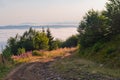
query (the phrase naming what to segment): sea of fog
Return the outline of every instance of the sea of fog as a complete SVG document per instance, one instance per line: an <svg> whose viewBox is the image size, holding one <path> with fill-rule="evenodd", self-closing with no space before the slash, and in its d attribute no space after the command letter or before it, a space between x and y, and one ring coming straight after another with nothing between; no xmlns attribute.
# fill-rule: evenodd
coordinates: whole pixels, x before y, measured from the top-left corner
<svg viewBox="0 0 120 80"><path fill-rule="evenodd" d="M72 35L77 34L77 26L73 25L66 25L68 26L64 25L64 27L62 24L61 28L59 24L59 27L57 24L55 27L55 24L52 28L52 26L44 26L41 27L42 26L38 27L39 26L35 27L37 26L32 26L33 29L37 30L41 30L42 28L42 27L44 27L45 31L47 28L48 27L49 27L53 37L56 39L58 38L59 39L64 40L71 36ZM29 30L30 26L29 27L27 26L28 27L22 26L22 29L21 26L11 26L13 27L9 26L0 26L0 51L1 52L3 48L4 50L6 43L7 45L7 40L11 37L15 37L16 34L22 35L24 32Z"/></svg>

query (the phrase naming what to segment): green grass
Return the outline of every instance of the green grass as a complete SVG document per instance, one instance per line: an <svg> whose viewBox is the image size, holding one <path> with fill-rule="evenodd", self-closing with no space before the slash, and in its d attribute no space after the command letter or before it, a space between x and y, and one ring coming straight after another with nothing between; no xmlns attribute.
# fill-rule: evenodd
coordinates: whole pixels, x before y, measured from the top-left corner
<svg viewBox="0 0 120 80"><path fill-rule="evenodd" d="M51 67L58 73L59 73L64 76L66 77L70 76L69 77L79 78L84 77L86 76L84 76L79 72L88 72L92 74L94 73L99 74L101 74L105 76L119 77L120 79L120 69L112 69L105 67L101 64L96 63L89 60L83 59L82 60L79 56L78 58L78 55L75 54L70 57L66 58L65 58L61 60L59 60L52 64Z"/></svg>
<svg viewBox="0 0 120 80"><path fill-rule="evenodd" d="M83 57L87 59L95 61L99 63L104 64L104 66L111 68L118 68L119 70L120 66L120 35L116 35L118 36L113 36L111 40L106 42L99 42L97 43L93 46L85 49L81 49L79 53L80 57Z"/></svg>
<svg viewBox="0 0 120 80"><path fill-rule="evenodd" d="M6 65L0 64L0 80L4 80L3 79L13 67L13 65L8 64L10 65Z"/></svg>
<svg viewBox="0 0 120 80"><path fill-rule="evenodd" d="M120 78L120 69L112 69L104 67L94 66L90 68L88 68L88 71L93 72L99 73L111 76Z"/></svg>

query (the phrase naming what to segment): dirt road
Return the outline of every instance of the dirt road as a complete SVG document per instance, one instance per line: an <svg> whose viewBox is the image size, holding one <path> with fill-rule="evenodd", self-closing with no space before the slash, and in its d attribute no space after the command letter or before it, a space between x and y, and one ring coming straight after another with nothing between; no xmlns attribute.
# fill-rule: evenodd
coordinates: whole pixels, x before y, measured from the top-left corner
<svg viewBox="0 0 120 80"><path fill-rule="evenodd" d="M70 78L70 76L66 77L64 77L60 74L56 73L54 70L54 68L50 68L52 67L50 65L55 61L47 61L45 62L36 62L26 63L22 64L12 71L10 73L6 78L5 80L118 80L120 79L116 79L109 77L104 77L101 75L96 74L92 74L85 72L80 72L79 75L83 76L80 78Z"/></svg>
<svg viewBox="0 0 120 80"><path fill-rule="evenodd" d="M40 61L38 57L35 61L34 59L34 63L33 61L28 63L24 63L20 65L11 71L4 80L120 80L120 79L113 78L109 76L99 74L95 73L90 73L86 71L78 71L78 68L80 69L80 66L81 64L78 66L74 66L76 67L78 67L76 68L69 68L69 70L65 70L65 72L60 73L56 71L59 69L54 69L56 68L51 66L53 63L54 65L56 61L58 61L56 66L58 66L59 63L61 66L60 62L64 62L62 63L65 64L65 62L61 60L63 60L63 57L54 57L56 58L48 59L42 59ZM67 62L71 62L74 60L71 58L70 57L71 61L69 60L67 60ZM69 56L72 56L69 54L68 53L66 57L69 58ZM78 63L81 63L80 60Z"/></svg>

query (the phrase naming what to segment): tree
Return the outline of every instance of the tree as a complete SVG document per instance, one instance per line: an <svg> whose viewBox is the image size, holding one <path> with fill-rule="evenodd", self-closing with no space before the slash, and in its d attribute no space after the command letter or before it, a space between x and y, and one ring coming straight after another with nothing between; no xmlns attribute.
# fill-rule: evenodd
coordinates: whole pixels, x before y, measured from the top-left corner
<svg viewBox="0 0 120 80"><path fill-rule="evenodd" d="M76 35L72 35L72 36L68 38L64 43L63 41L62 47L76 47L78 44L78 36Z"/></svg>
<svg viewBox="0 0 120 80"><path fill-rule="evenodd" d="M63 41L59 39L55 39L54 41L57 46L57 48L61 48L63 43Z"/></svg>
<svg viewBox="0 0 120 80"><path fill-rule="evenodd" d="M57 41L53 41L51 46L51 50L59 49L58 48L59 46Z"/></svg>
<svg viewBox="0 0 120 80"><path fill-rule="evenodd" d="M111 29L110 27L111 31L111 32L114 36L114 34L120 34L120 0L109 0L109 1L106 5L106 10L107 8L106 14L107 18L108 16L110 20L110 25Z"/></svg>
<svg viewBox="0 0 120 80"><path fill-rule="evenodd" d="M2 50L2 55L1 53L2 61L3 65L5 62L5 60L10 60L11 58L12 53L11 55L11 50L8 46L6 49Z"/></svg>
<svg viewBox="0 0 120 80"><path fill-rule="evenodd" d="M19 47L21 48L25 48L26 51L34 50L34 37L36 33L36 31L31 28L30 27L29 31L26 31L21 37L19 43Z"/></svg>
<svg viewBox="0 0 120 80"><path fill-rule="evenodd" d="M88 47L94 45L94 43L95 43L101 39L106 37L107 36L109 32L109 28L107 24L108 24L108 18L103 15L101 15L103 14L97 11L94 11L93 9L89 11L88 12L80 23L79 28L78 26L78 31L80 34L80 44L84 47Z"/></svg>
<svg viewBox="0 0 120 80"><path fill-rule="evenodd" d="M37 50L41 49L45 50L48 49L49 44L48 46L49 39L46 34L46 33L38 31L36 31L31 28L30 27L29 31L26 31L22 36L18 36L18 35L17 33L16 37L10 37L12 38L8 39L8 43L6 47L3 52L6 54L5 50L9 50L11 54L17 55L18 54L22 53L26 51L31 51L37 49Z"/></svg>
<svg viewBox="0 0 120 80"><path fill-rule="evenodd" d="M42 32L45 33L44 27L42 27Z"/></svg>
<svg viewBox="0 0 120 80"><path fill-rule="evenodd" d="M52 37L50 29L48 27L47 32L47 36L49 40L48 44L49 46L49 50L52 50L53 43L52 45L54 37Z"/></svg>
<svg viewBox="0 0 120 80"><path fill-rule="evenodd" d="M20 54L25 53L25 48L18 48L18 50L17 54Z"/></svg>
<svg viewBox="0 0 120 80"><path fill-rule="evenodd" d="M17 45L18 41L17 38L18 40L17 34L15 38L11 37L8 39L7 44L9 44L5 47L11 49L11 51L10 49L11 53L13 53L15 56L17 53L18 43ZM6 50L8 50L7 48Z"/></svg>
<svg viewBox="0 0 120 80"><path fill-rule="evenodd" d="M41 32L40 34L38 31L34 37L34 45L35 49L39 50L40 49L44 50L48 49L49 46L48 45L49 40L45 33Z"/></svg>

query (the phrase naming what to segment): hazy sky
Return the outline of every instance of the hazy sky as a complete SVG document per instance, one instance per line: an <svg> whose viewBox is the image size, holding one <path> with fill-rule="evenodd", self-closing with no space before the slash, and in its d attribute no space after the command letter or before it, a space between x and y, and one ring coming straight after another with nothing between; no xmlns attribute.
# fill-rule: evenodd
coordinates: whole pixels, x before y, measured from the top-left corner
<svg viewBox="0 0 120 80"><path fill-rule="evenodd" d="M66 22L80 22L80 20L82 17L87 11L88 10L94 8L92 9L99 10L103 10L105 6L106 0L0 0L0 25L9 25L13 24L30 23L39 23L37 24L45 23L49 23Z"/></svg>

